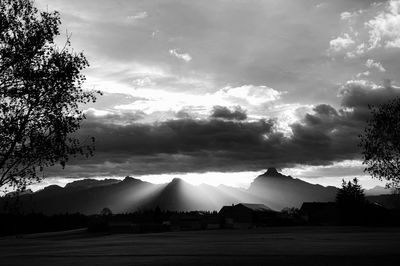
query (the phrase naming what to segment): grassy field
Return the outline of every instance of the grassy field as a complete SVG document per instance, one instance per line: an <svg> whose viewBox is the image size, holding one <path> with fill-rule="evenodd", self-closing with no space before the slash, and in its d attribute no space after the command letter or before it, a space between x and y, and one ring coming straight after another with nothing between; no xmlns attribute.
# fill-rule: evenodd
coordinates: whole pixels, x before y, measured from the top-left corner
<svg viewBox="0 0 400 266"><path fill-rule="evenodd" d="M0 238L0 265L151 265L364 265L400 265L400 228L325 227L274 227L261 229L241 230L225 230L157 233L151 234L129 234L97 235L89 234L82 230L58 233L27 235L19 238L13 237Z"/></svg>

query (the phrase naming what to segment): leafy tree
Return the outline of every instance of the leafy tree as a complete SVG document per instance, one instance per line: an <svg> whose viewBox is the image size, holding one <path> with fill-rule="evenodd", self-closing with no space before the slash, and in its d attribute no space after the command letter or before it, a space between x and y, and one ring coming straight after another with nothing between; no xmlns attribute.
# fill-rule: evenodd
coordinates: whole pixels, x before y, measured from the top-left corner
<svg viewBox="0 0 400 266"><path fill-rule="evenodd" d="M79 106L89 102L95 101L97 92L83 90L81 86L85 78L80 72L89 65L84 55L73 51L68 37L64 48L60 49L54 44L54 38L59 35L60 16L58 12L39 12L31 0L0 0L0 7L0 180L0 188L12 187L23 190L27 185L40 180L43 176L44 168L59 163L64 167L70 157L80 154L88 156L92 154L94 139L86 140L82 143L74 134L79 128L81 122L85 117Z"/></svg>
<svg viewBox="0 0 400 266"><path fill-rule="evenodd" d="M339 190L336 197L336 201L340 207L353 208L362 206L365 202L365 198L364 191L359 184L357 178L354 178L353 181L350 181L346 182L343 178L342 182L342 186Z"/></svg>
<svg viewBox="0 0 400 266"><path fill-rule="evenodd" d="M376 107L371 107L372 117L368 122L368 124L364 132L360 137L360 145L363 151L362 153L364 158L363 164L366 165L365 171L369 172L373 178L376 178L380 180L385 180L389 183L385 186L399 189L400 181L400 98L397 98L389 102Z"/></svg>

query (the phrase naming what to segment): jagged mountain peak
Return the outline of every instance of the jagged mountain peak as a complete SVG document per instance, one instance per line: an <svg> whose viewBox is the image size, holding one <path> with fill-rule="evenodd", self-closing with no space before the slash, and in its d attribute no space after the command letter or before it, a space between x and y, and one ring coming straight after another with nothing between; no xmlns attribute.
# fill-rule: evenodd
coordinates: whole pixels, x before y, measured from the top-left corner
<svg viewBox="0 0 400 266"><path fill-rule="evenodd" d="M284 177L288 178L287 177L291 178L290 176L286 176L280 173L279 173L277 169L273 167L271 167L267 169L267 171L263 174L258 177Z"/></svg>
<svg viewBox="0 0 400 266"><path fill-rule="evenodd" d="M273 167L269 167L271 168L268 168L266 172L265 171L264 175L271 176L276 176L281 174L277 171L277 169Z"/></svg>

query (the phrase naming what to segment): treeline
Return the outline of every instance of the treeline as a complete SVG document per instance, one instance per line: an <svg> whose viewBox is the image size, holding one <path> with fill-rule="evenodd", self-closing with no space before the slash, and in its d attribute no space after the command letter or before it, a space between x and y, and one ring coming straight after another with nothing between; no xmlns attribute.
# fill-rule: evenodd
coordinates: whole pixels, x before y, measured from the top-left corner
<svg viewBox="0 0 400 266"><path fill-rule="evenodd" d="M14 213L6 212L0 213L0 236L26 234L60 231L71 230L81 228L86 228L92 232L106 232L109 228L111 223L128 223L141 225L141 231L145 232L152 231L164 231L168 228L161 226L164 221L169 221L177 217L218 217L218 213L206 211L202 212L192 211L188 212L162 211L158 208L151 210L142 210L132 213L112 214L112 211L103 210L98 214L90 215L86 215L79 213L68 213L53 215L46 215L42 213Z"/></svg>

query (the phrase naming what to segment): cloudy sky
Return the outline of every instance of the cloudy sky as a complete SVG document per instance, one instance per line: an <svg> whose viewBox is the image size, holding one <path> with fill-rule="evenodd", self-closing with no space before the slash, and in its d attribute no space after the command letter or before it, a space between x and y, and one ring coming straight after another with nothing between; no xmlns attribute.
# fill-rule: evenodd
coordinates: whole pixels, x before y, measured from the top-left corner
<svg viewBox="0 0 400 266"><path fill-rule="evenodd" d="M400 64L400 1L338 0L325 1L321 0L210 0L198 1L146 0L140 1L118 0L36 0L36 4L43 10L58 10L61 14L63 33L58 40L61 46L67 34L72 34L71 40L74 50L83 51L91 65L85 72L87 79L86 88L101 90L105 93L96 103L84 106L87 116L80 132L82 136L96 136L96 152L93 158L74 160L63 170L56 168L46 170L51 182L63 182L64 178L137 176L155 182L163 182L178 176L194 183L244 185L269 166L276 166L286 173L315 183L340 185L342 178L360 177L367 188L378 183L363 173L358 138L369 116L368 104L378 104L399 95L398 79Z"/></svg>

